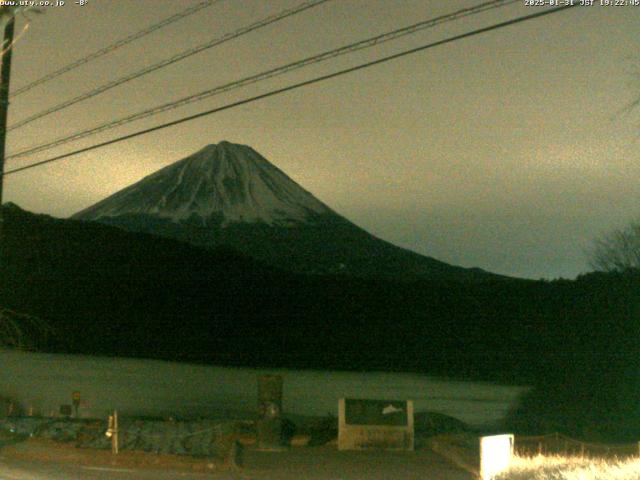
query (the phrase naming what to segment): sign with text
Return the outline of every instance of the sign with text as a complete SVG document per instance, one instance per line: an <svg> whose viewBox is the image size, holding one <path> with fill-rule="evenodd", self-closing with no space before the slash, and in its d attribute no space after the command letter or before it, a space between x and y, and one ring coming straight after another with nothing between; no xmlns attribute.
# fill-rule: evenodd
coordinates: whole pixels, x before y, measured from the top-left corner
<svg viewBox="0 0 640 480"><path fill-rule="evenodd" d="M345 399L345 420L348 425L381 425L404 426L408 425L407 414L407 401L361 400Z"/></svg>
<svg viewBox="0 0 640 480"><path fill-rule="evenodd" d="M414 430L413 401L387 400L339 399L339 425L338 446L339 450L385 449L393 450L414 450Z"/></svg>

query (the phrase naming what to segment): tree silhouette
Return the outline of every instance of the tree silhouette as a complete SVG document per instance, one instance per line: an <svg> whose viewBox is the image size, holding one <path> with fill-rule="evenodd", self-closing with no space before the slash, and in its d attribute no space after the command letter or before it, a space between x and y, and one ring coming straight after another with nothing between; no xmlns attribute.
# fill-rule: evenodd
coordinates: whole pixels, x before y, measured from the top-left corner
<svg viewBox="0 0 640 480"><path fill-rule="evenodd" d="M607 272L621 272L631 270L640 269L640 219L623 228L617 229L595 241L590 256L590 266L596 270Z"/></svg>
<svg viewBox="0 0 640 480"><path fill-rule="evenodd" d="M0 346L17 348L22 349L33 349L37 348L39 344L46 340L53 332L47 323L36 317L29 315L18 313L8 309L0 308Z"/></svg>

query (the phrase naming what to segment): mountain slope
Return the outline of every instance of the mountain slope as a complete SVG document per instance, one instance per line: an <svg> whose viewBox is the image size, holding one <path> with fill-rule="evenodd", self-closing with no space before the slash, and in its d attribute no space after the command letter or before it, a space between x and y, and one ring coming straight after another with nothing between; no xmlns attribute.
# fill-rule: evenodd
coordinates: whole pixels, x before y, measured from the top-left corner
<svg viewBox="0 0 640 480"><path fill-rule="evenodd" d="M298 272L407 276L417 275L477 278L488 274L478 269L463 269L395 246L371 235L335 212L318 200L248 146L221 142L216 145L210 145L190 156L164 168L73 216L74 219L97 221L126 229L169 237L206 247L228 246L271 265Z"/></svg>

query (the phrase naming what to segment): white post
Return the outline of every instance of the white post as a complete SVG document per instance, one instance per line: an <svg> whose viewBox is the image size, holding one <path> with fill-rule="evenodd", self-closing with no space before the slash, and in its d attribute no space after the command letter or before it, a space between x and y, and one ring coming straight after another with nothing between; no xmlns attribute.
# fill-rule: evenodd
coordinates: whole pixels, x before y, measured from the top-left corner
<svg viewBox="0 0 640 480"><path fill-rule="evenodd" d="M118 415L115 409L113 415L109 415L108 420L108 428L106 434L111 440L112 454L116 455L118 452Z"/></svg>
<svg viewBox="0 0 640 480"><path fill-rule="evenodd" d="M482 480L491 480L500 473L507 469L510 465L514 450L514 434L505 434L501 435L486 436L480 438L480 476Z"/></svg>

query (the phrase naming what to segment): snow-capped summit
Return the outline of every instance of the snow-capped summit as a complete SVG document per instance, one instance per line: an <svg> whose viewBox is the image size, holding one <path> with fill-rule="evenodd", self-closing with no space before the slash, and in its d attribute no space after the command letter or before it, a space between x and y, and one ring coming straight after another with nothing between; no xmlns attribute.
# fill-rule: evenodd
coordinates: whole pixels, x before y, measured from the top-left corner
<svg viewBox="0 0 640 480"><path fill-rule="evenodd" d="M206 147L192 155L160 170L75 215L76 219L97 221L128 230L173 238L206 248L231 248L275 267L298 272L370 275L409 275L452 276L456 278L474 278L484 273L452 266L434 259L400 248L373 236L329 208L250 147L224 142Z"/></svg>
<svg viewBox="0 0 640 480"><path fill-rule="evenodd" d="M217 144L209 145L199 151L152 174L96 204L76 214L75 218L89 220L126 215L150 215L178 222L195 218L205 219L216 218L222 227L234 222L245 223L263 222L268 225L288 225L298 222L305 222L317 215L332 213L330 209L250 147L223 141Z"/></svg>

